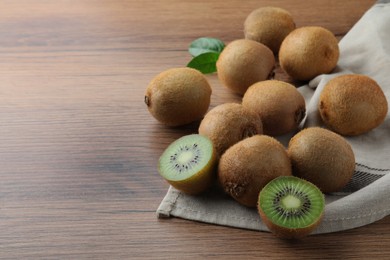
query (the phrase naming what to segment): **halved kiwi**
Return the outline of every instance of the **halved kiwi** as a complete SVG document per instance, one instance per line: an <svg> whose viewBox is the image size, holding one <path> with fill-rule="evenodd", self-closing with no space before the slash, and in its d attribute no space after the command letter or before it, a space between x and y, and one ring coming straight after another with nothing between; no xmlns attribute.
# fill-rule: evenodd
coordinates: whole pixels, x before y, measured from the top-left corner
<svg viewBox="0 0 390 260"><path fill-rule="evenodd" d="M290 239L295 238L301 238L311 233L321 221L323 215L325 204L324 195L315 185L305 180L292 176L281 176L270 181L260 192L258 202L258 210L262 219L268 228L278 237Z"/></svg>
<svg viewBox="0 0 390 260"><path fill-rule="evenodd" d="M199 194L209 188L213 183L216 177L216 169L217 159L216 152L210 139L204 136L196 134L182 136L168 146L159 159L158 168L160 175L175 188L185 193L193 195Z"/></svg>

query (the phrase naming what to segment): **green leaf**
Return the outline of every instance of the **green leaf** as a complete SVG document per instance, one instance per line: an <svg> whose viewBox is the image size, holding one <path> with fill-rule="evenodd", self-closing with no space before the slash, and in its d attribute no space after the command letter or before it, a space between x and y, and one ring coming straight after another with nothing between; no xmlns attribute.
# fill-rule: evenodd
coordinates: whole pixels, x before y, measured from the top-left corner
<svg viewBox="0 0 390 260"><path fill-rule="evenodd" d="M187 65L187 67L193 68L198 70L204 74L213 73L217 71L216 64L217 61L220 54L221 53L213 52L206 52L208 53L203 53L193 58Z"/></svg>
<svg viewBox="0 0 390 260"><path fill-rule="evenodd" d="M225 46L225 45L221 40L214 38L206 37L202 37L195 40L190 44L189 49L190 54L194 57L195 57L203 53L215 52L216 53L221 53Z"/></svg>

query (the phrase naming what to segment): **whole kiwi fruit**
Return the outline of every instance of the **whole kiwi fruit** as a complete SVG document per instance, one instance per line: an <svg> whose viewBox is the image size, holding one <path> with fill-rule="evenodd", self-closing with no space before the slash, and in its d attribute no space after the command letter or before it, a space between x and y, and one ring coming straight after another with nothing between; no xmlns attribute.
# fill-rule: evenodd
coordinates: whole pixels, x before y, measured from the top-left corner
<svg viewBox="0 0 390 260"><path fill-rule="evenodd" d="M292 176L291 164L289 158L285 149L281 143L272 137L264 135L256 135L245 139L233 145L221 156L218 167L218 176L219 182L225 191L229 195L241 204L248 207L256 207L259 193L262 188L271 180L279 176Z"/></svg>
<svg viewBox="0 0 390 260"><path fill-rule="evenodd" d="M313 184L300 178L292 176L282 176L270 181L261 191L259 195L258 206L258 211L263 221L266 225L276 236L287 239L295 239L304 237L310 234L320 223L323 217L325 205L325 201L323 193Z"/></svg>
<svg viewBox="0 0 390 260"><path fill-rule="evenodd" d="M246 39L254 40L263 44L267 46L272 50L275 55L278 54L280 46L285 37L292 31L296 28L294 21L291 14L286 10L278 7L268 6L267 7L263 7L253 10L247 17L244 23L244 33Z"/></svg>
<svg viewBox="0 0 390 260"><path fill-rule="evenodd" d="M264 81L258 82L249 87L242 100L243 107L258 114L260 117L263 124L263 130L264 134L275 136L282 135L297 129L300 123L303 119L305 115L305 101L303 97L294 86L286 82L275 80Z"/></svg>
<svg viewBox="0 0 390 260"><path fill-rule="evenodd" d="M339 57L339 52L338 41L332 32L322 27L316 26L308 26L298 28L291 32L282 42L279 52L279 61L282 68L290 77L296 80L310 80L319 75L329 73L336 67Z"/></svg>
<svg viewBox="0 0 390 260"><path fill-rule="evenodd" d="M321 93L318 107L322 119L325 124L334 131L340 134L348 136L356 136L367 132L379 126L384 120L388 111L388 104L385 96L382 90L375 80L365 75L353 74L338 76L330 80L325 86Z"/></svg>
<svg viewBox="0 0 390 260"><path fill-rule="evenodd" d="M354 174L355 164L355 157L352 149L349 143L341 136L329 130L318 127L309 127L297 133L290 141L288 147L288 154L292 163L293 175L308 180L317 186L322 192L327 193L340 191L350 180Z"/></svg>
<svg viewBox="0 0 390 260"><path fill-rule="evenodd" d="M207 80L203 74L197 70L190 68L173 68L162 72L152 79L146 90L144 101L148 108L148 109L152 116L162 123L169 126L178 126L187 124L201 119L207 111L209 107L212 90Z"/></svg>
<svg viewBox="0 0 390 260"><path fill-rule="evenodd" d="M275 59L271 50L265 45L255 41L246 39L240 39L231 42L224 48L219 57L216 64L218 77L225 86L236 93L243 95L249 86L256 82L265 80L273 75L273 71L275 64Z"/></svg>
<svg viewBox="0 0 390 260"><path fill-rule="evenodd" d="M158 167L158 171L163 178L175 188L189 195L196 195L205 191L213 185L216 179L217 154L210 139L204 136L196 134L190 134L182 137L174 141L167 147L159 158Z"/></svg>
<svg viewBox="0 0 390 260"><path fill-rule="evenodd" d="M213 143L216 150L219 155L222 155L229 147L245 138L258 134L262 134L263 130L262 127L262 123L259 116L255 113L244 109L242 105L237 103L226 103L217 106L207 112L207 113L201 122L199 128L199 134L207 136Z"/></svg>

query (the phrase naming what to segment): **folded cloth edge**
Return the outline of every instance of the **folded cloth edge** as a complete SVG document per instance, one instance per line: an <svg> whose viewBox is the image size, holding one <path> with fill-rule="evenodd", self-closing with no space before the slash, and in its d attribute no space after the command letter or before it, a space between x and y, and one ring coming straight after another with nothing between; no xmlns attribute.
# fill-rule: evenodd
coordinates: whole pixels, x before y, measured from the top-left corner
<svg viewBox="0 0 390 260"><path fill-rule="evenodd" d="M390 214L390 189L388 189L390 182L390 173L378 180L356 192L350 194L327 204L325 208L324 217L321 223L312 234L322 234L351 229L359 227L379 220ZM256 209L243 207L232 200L228 203L234 205L240 214L246 216L237 218L231 208L227 207L227 211L219 214L217 209L211 208L209 212L199 211L191 207L177 206L177 203L189 200L207 201L209 199L213 199L213 197L209 198L208 195L194 197L189 195L184 194L170 186L166 195L168 199L163 201L159 206L157 210L157 218L168 218L173 216L177 216L181 218L206 223L258 231L268 231L268 229L261 220ZM365 209L366 203L371 203L371 207ZM371 194L371 200L367 200L367 194ZM206 204L208 202L199 202ZM364 201L361 197L364 196Z"/></svg>

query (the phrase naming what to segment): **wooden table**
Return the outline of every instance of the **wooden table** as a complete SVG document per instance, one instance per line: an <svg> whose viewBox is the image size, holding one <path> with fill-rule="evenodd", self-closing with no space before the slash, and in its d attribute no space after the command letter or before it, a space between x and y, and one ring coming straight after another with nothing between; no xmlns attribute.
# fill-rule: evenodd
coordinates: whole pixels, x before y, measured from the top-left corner
<svg viewBox="0 0 390 260"><path fill-rule="evenodd" d="M367 226L339 233L312 236L302 241L288 242L275 238L272 234L211 225L174 218L158 221L155 212L169 185L157 174L156 165L159 156L166 146L180 136L197 131L197 124L179 128L164 127L151 117L143 102L145 88L153 76L168 68L185 66L190 59L187 48L191 41L202 36L216 37L226 42L243 37L243 21L250 11L261 6L273 5L285 8L294 16L297 26L312 25L325 26L341 39L375 1L335 1L331 0L299 1L248 1L228 0L214 1L166 0L162 1L108 0L2 0L0 4L0 259L118 259L221 258L244 259L252 257L289 259L342 258L350 257L382 259L390 255L390 217ZM241 98L224 88L214 74L207 76L213 88L211 107ZM276 79L289 80L278 68Z"/></svg>

